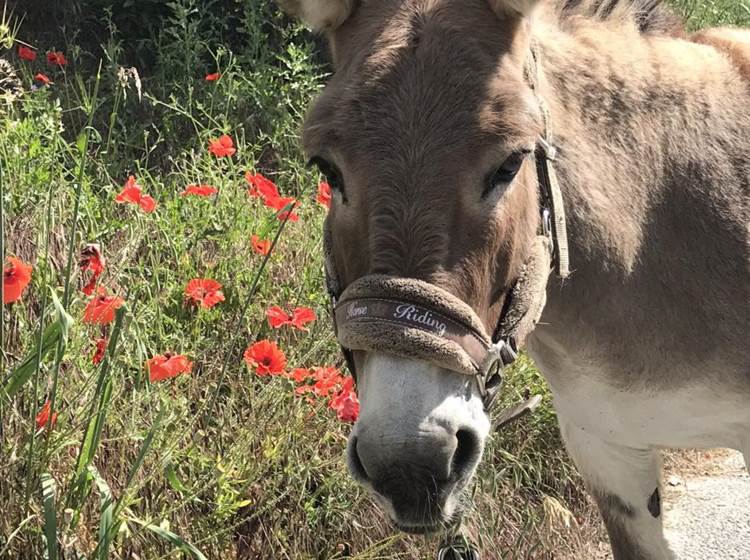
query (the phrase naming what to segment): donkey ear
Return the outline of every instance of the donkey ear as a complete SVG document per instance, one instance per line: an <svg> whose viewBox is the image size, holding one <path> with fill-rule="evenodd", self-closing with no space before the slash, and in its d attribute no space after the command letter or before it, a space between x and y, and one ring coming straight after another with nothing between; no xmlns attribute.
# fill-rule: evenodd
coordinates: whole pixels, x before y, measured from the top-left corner
<svg viewBox="0 0 750 560"><path fill-rule="evenodd" d="M509 17L528 16L540 2L540 0L488 0L491 7L500 17L504 18Z"/></svg>
<svg viewBox="0 0 750 560"><path fill-rule="evenodd" d="M340 26L352 13L354 6L355 0L277 0L281 7L290 15L299 18L308 26L316 31L328 31L333 30Z"/></svg>

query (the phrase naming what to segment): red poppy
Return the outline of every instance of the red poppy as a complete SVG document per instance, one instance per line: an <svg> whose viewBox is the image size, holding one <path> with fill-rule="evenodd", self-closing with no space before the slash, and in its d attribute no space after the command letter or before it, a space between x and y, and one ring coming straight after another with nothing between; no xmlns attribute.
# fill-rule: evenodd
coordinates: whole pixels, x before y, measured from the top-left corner
<svg viewBox="0 0 750 560"><path fill-rule="evenodd" d="M313 378L315 382L312 387L313 392L320 397L325 397L329 396L339 389L344 381L345 380L336 367L319 367L314 369Z"/></svg>
<svg viewBox="0 0 750 560"><path fill-rule="evenodd" d="M251 243L254 251L259 254L265 256L269 254L271 247L271 241L260 238L258 235L253 234L251 238Z"/></svg>
<svg viewBox="0 0 750 560"><path fill-rule="evenodd" d="M296 368L285 376L293 380L297 383L303 383L312 376L312 372L306 368Z"/></svg>
<svg viewBox="0 0 750 560"><path fill-rule="evenodd" d="M217 72L213 73L210 73L205 76L205 81L218 81L221 76L221 74Z"/></svg>
<svg viewBox="0 0 750 560"><path fill-rule="evenodd" d="M222 290L222 284L212 279L193 279L188 282L185 288L184 292L186 299L207 309L212 307L218 303L225 300Z"/></svg>
<svg viewBox="0 0 750 560"><path fill-rule="evenodd" d="M264 200L264 205L268 207L278 211L284 209L287 205L292 204L296 204L296 199L289 197L274 196L272 197L266 197Z"/></svg>
<svg viewBox="0 0 750 560"><path fill-rule="evenodd" d="M211 196L217 193L219 191L215 187L208 185L189 184L186 188L181 194L181 196L193 195L206 197Z"/></svg>
<svg viewBox="0 0 750 560"><path fill-rule="evenodd" d="M273 329L278 329L285 325L289 325L300 330L307 330L304 325L315 320L316 316L315 312L310 308L306 307L296 307L291 314L286 312L277 306L272 306L267 309L266 313L269 324Z"/></svg>
<svg viewBox="0 0 750 560"><path fill-rule="evenodd" d="M246 363L250 366L255 368L256 372L259 376L276 375L281 374L286 366L286 358L284 354L275 343L267 340L261 340L249 346L245 351L243 356Z"/></svg>
<svg viewBox="0 0 750 560"><path fill-rule="evenodd" d="M287 377L293 378L300 385L295 389L295 393L300 395L311 394L321 398L331 397L341 391L342 387L346 387L346 381L337 368L328 366L315 368L311 371L307 370L296 370Z"/></svg>
<svg viewBox="0 0 750 560"><path fill-rule="evenodd" d="M284 311L280 307L276 306L271 306L266 310L266 314L269 324L273 328L277 329L282 326L291 322L291 317Z"/></svg>
<svg viewBox="0 0 750 560"><path fill-rule="evenodd" d="M292 325L296 328L301 330L305 330L304 327L305 324L312 322L316 320L316 315L314 311L310 308L306 307L298 307L294 309L292 316Z"/></svg>
<svg viewBox="0 0 750 560"><path fill-rule="evenodd" d="M358 398L354 389L354 383L352 378L348 377L344 382L341 391L335 396L331 400L329 404L330 408L336 411L338 419L343 422L355 422L359 415L359 411L360 407Z"/></svg>
<svg viewBox="0 0 750 560"><path fill-rule="evenodd" d="M18 47L18 55L21 59L29 61L33 61L36 59L37 55L36 51L30 48L22 45Z"/></svg>
<svg viewBox="0 0 750 560"><path fill-rule="evenodd" d="M285 211L277 214L277 219L281 221L298 222L299 218L298 214L292 211Z"/></svg>
<svg viewBox="0 0 750 560"><path fill-rule="evenodd" d="M325 207L330 209L332 196L331 186L326 182L321 182L318 186L318 191L316 199L318 203Z"/></svg>
<svg viewBox="0 0 750 560"><path fill-rule="evenodd" d="M39 83L43 86L45 86L49 85L53 83L45 74L41 73L37 73L34 77L34 81Z"/></svg>
<svg viewBox="0 0 750 560"><path fill-rule="evenodd" d="M92 363L97 366L103 359L107 348L108 342L107 338L100 338L95 341L95 351L92 357Z"/></svg>
<svg viewBox="0 0 750 560"><path fill-rule="evenodd" d="M279 192L278 187L270 180L259 173L254 174L248 171L245 175L249 188L247 192L249 196L263 199L265 206L280 211L290 205L292 209L298 205L298 201L291 197L282 197ZM288 220L294 222L299 221L299 216L291 210L287 210L280 213L277 217L281 220Z"/></svg>
<svg viewBox="0 0 750 560"><path fill-rule="evenodd" d="M303 384L295 388L295 394L302 395L313 393L313 388L312 386L307 384ZM308 402L315 402L311 399L308 399Z"/></svg>
<svg viewBox="0 0 750 560"><path fill-rule="evenodd" d="M157 355L147 361L147 368L149 372L149 379L151 383L173 378L184 373L186 374L192 371L193 364L185 355L167 353L163 355Z"/></svg>
<svg viewBox="0 0 750 560"><path fill-rule="evenodd" d="M20 299L24 291L30 282L32 271L32 266L26 264L16 257L8 256L7 260L9 264L3 269L3 304L11 303Z"/></svg>
<svg viewBox="0 0 750 560"><path fill-rule="evenodd" d="M119 203L125 203L138 204L142 195L142 187L136 183L135 177L131 175L128 178L121 192L116 196L115 201Z"/></svg>
<svg viewBox="0 0 750 560"><path fill-rule="evenodd" d="M45 429L49 421L50 427L51 429L55 425L57 417L58 416L56 412L52 414L50 419L51 409L51 403L48 399L35 417L37 429L41 430Z"/></svg>
<svg viewBox="0 0 750 560"><path fill-rule="evenodd" d="M67 60L64 55L61 51L49 51L46 56L48 64L55 64L59 66L63 66L67 64Z"/></svg>
<svg viewBox="0 0 750 560"><path fill-rule="evenodd" d="M236 151L231 137L227 135L222 135L219 139L211 141L209 147L209 151L216 157L220 158L234 155Z"/></svg>
<svg viewBox="0 0 750 560"><path fill-rule="evenodd" d="M106 261L101 252L99 244L95 243L89 243L82 249L79 264L81 271L91 270L94 274L99 275L104 271Z"/></svg>
<svg viewBox="0 0 750 560"><path fill-rule="evenodd" d="M89 243L81 252L81 257L78 264L82 275L87 271L91 271L92 275L88 283L82 289L83 293L87 295L92 295L99 277L103 273L105 266L105 260L101 253L99 245L94 243Z"/></svg>
<svg viewBox="0 0 750 560"><path fill-rule="evenodd" d="M278 219L283 221L287 220L291 222L298 222L299 216L292 210L297 206L298 202L297 200L291 197L274 197L265 199L265 205L280 212L277 216ZM283 210L288 207L291 209Z"/></svg>
<svg viewBox="0 0 750 560"><path fill-rule="evenodd" d="M253 174L248 171L245 175L245 178L250 187L247 192L250 197L257 197L265 199L271 199L278 198L280 195L277 186L270 180L261 174L259 173Z"/></svg>
<svg viewBox="0 0 750 560"><path fill-rule="evenodd" d="M142 194L142 187L136 183L135 177L131 175L128 179L121 192L116 196L115 201L118 203L127 203L139 205L146 213L150 213L154 211L156 207L156 202L151 196Z"/></svg>
<svg viewBox="0 0 750 560"><path fill-rule="evenodd" d="M156 207L156 202L151 196L147 195L142 195L140 200L138 204L146 213L150 213L154 211Z"/></svg>
<svg viewBox="0 0 750 560"><path fill-rule="evenodd" d="M97 295L90 300L84 311L83 322L93 324L100 324L102 325L110 323L114 320L116 310L120 308L125 302L123 298L107 295L104 287L100 286L97 290Z"/></svg>

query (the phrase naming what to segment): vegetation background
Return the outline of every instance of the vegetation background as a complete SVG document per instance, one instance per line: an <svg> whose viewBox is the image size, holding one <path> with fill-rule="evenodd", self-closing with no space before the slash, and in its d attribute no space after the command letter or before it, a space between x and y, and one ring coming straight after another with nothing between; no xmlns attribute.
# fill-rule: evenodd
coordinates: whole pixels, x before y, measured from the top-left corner
<svg viewBox="0 0 750 560"><path fill-rule="evenodd" d="M433 542L393 533L381 514L347 476L342 456L349 425L339 421L323 399L308 400L295 394L293 381L282 377L258 377L240 359L247 343L269 337L285 350L289 366L341 365L326 316L320 244L324 208L314 201L319 177L304 166L296 139L305 108L329 74L322 42L282 15L270 0L68 0L7 2L0 25L0 221L3 232L0 255L14 255L34 266L31 285L20 302L1 307L0 349L0 558L413 558L433 555ZM490 444L474 490L475 505L466 526L481 546L500 558L553 558L553 551L570 550L599 527L573 466L565 454L544 384L532 364L523 359L508 378L507 403L527 392L546 394L542 411L497 435ZM87 301L75 263L83 246L99 242L108 263L101 281L127 301L110 332L109 356L98 367L92 363L93 341L103 333L80 320ZM750 8L745 0L673 0L693 28L724 23L750 25ZM285 224L245 192L244 171L259 172L274 180L284 194L298 198L301 221ZM273 305L314 307L319 317L308 332L269 329L264 310ZM143 363L168 351L183 353L195 362L193 372L162 383L149 383ZM226 300L212 309L195 309L183 304L183 287L194 277L212 277L223 283ZM112 202L131 173L159 205L152 214ZM207 150L209 141L226 132L238 148L235 157L216 159ZM190 183L208 183L220 189L210 200L178 196ZM48 399L59 417L52 429L37 429L36 414ZM252 251L251 235L277 241L268 260ZM62 50L69 61L64 67L46 65L45 51ZM18 60L19 43L38 49L36 62ZM54 83L45 87L33 78L44 71ZM218 81L204 80L213 71L222 74Z"/></svg>

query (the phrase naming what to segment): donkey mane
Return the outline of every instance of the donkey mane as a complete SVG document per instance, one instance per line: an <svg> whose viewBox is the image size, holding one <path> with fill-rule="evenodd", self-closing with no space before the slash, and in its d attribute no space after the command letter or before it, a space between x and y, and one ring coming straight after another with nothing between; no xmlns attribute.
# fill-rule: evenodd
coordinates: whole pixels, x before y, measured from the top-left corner
<svg viewBox="0 0 750 560"><path fill-rule="evenodd" d="M664 0L555 0L561 24L576 20L585 19L603 21L618 21L632 23L644 34L677 36L685 34L685 28L683 20L673 12L671 8L666 6Z"/></svg>

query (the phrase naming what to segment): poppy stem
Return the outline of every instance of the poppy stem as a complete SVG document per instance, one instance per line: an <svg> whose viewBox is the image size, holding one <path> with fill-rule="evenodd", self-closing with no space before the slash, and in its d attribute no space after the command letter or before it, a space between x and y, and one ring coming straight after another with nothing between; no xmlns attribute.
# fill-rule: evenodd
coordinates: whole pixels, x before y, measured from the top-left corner
<svg viewBox="0 0 750 560"><path fill-rule="evenodd" d="M100 61L91 96L87 97L86 92L83 90L84 105L88 111L88 117L87 124L79 135L76 144L80 153L80 158L75 186L75 199L68 248L62 305L65 312L69 309L71 294L71 282L73 257L76 245L77 229L79 218L82 187L86 168L89 141L96 109L101 75L102 62ZM60 368L66 343L65 337L61 337L57 345L53 370L53 380L50 398L51 409L55 410ZM45 440L45 455L46 455L51 437ZM48 433L51 428L51 422L52 414L47 423Z"/></svg>
<svg viewBox="0 0 750 560"><path fill-rule="evenodd" d="M201 424L205 426L212 413L221 388L225 378L229 362L236 351L240 337L242 327L248 310L257 291L260 279L279 239L297 203L295 200L285 206L282 212L286 212L285 216L277 230L268 252L264 257L253 280L250 290L241 308L238 316L235 320L235 324L232 330L234 334L224 358L218 382L210 403L205 412L201 420Z"/></svg>
<svg viewBox="0 0 750 560"><path fill-rule="evenodd" d="M105 148L105 153L110 154L110 149L113 131L115 128L119 107L121 92L121 88L117 87L115 90L115 94L112 111L111 110L109 121L109 129L107 134L107 138Z"/></svg>

